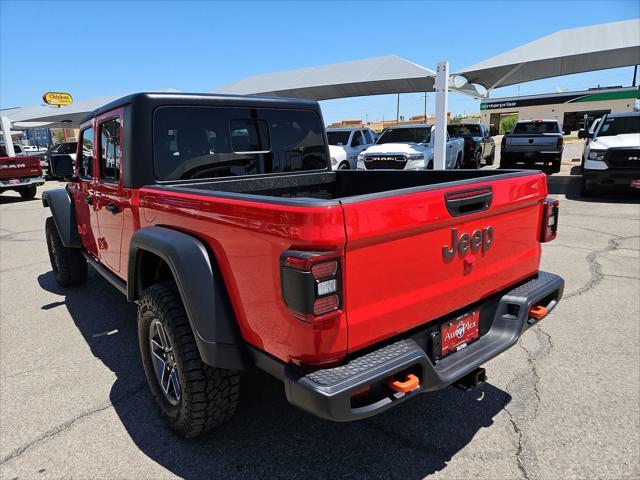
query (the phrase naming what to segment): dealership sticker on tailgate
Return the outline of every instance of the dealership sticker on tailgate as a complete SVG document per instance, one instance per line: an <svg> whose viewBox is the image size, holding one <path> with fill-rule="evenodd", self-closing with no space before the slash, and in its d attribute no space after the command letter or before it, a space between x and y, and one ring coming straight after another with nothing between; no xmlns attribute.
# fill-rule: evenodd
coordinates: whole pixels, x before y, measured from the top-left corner
<svg viewBox="0 0 640 480"><path fill-rule="evenodd" d="M452 351L457 351L467 346L469 342L473 341L479 337L479 310L467 313L458 317L453 321L446 323L441 326L441 354L443 356Z"/></svg>

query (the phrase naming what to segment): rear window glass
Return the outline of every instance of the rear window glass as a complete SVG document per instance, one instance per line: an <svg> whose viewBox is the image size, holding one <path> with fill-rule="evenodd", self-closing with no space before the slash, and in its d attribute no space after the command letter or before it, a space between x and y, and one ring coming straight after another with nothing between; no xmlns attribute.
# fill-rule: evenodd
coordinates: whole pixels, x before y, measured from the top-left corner
<svg viewBox="0 0 640 480"><path fill-rule="evenodd" d="M482 134L481 130L479 125L450 125L446 128L448 128L448 132L452 137L459 136L481 136Z"/></svg>
<svg viewBox="0 0 640 480"><path fill-rule="evenodd" d="M235 153L250 152L268 152L270 149L270 141L267 123L263 120L245 119L235 119L231 121L231 138L232 148Z"/></svg>
<svg viewBox="0 0 640 480"><path fill-rule="evenodd" d="M154 127L153 140L155 173L158 180L172 180L201 179L260 174L327 169L326 149L320 117L313 111L295 110L175 106L158 108L154 115Z"/></svg>
<svg viewBox="0 0 640 480"><path fill-rule="evenodd" d="M528 122L524 123L517 123L514 129L513 134L534 134L555 133L559 133L559 128L557 122Z"/></svg>
<svg viewBox="0 0 640 480"><path fill-rule="evenodd" d="M330 145L341 146L347 146L349 142L350 131L327 131L328 142Z"/></svg>
<svg viewBox="0 0 640 480"><path fill-rule="evenodd" d="M77 148L77 144L75 143L63 143L65 144L60 144L55 150L56 153L65 154L69 154L76 153Z"/></svg>

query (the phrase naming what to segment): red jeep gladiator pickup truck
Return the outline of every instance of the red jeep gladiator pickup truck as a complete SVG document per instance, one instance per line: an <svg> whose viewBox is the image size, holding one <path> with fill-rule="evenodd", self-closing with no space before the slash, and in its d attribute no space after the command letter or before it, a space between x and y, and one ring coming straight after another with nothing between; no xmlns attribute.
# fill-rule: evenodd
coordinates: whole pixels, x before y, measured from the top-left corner
<svg viewBox="0 0 640 480"><path fill-rule="evenodd" d="M37 191L37 187L44 184L43 172L39 157L31 156L22 156L10 157L6 156L4 146L0 146L0 193L10 190L17 191L23 199L33 199Z"/></svg>
<svg viewBox="0 0 640 480"><path fill-rule="evenodd" d="M515 344L522 333L546 316L562 297L563 279L539 270L541 244L556 237L558 202L547 199L546 177L538 172L467 170L441 171L332 171L320 107L313 101L255 97L165 93L142 93L122 98L97 110L82 124L76 166L68 155L52 158L54 174L69 179L66 188L44 192L43 203L53 214L46 222L46 236L54 276L62 286L84 282L89 264L138 306L138 329L141 356L149 386L163 416L177 433L191 437L218 425L232 416L239 398L240 371L255 366L282 380L289 403L327 420L348 421L375 415L416 395L454 384L470 387L484 381L483 364Z"/></svg>

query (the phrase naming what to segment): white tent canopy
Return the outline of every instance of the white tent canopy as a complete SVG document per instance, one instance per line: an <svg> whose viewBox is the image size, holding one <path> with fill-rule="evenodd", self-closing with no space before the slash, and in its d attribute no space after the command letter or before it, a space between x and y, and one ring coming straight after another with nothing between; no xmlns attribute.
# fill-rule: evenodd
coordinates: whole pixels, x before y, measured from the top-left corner
<svg viewBox="0 0 640 480"><path fill-rule="evenodd" d="M79 125L83 118L90 112L108 103L121 97L123 95L117 95L88 99L75 102L71 105L58 107L38 106L25 107L9 110L2 113L6 116L15 124L21 122L36 122L59 123L66 123L68 127Z"/></svg>
<svg viewBox="0 0 640 480"><path fill-rule="evenodd" d="M516 48L456 72L472 83L480 84L489 90L510 85L546 78L640 64L640 18L624 21L608 23L591 26L562 30Z"/></svg>
<svg viewBox="0 0 640 480"><path fill-rule="evenodd" d="M391 55L360 60L300 69L250 77L210 90L211 93L245 94L275 96L321 100L361 96L415 92L434 92L435 72L395 55Z"/></svg>
<svg viewBox="0 0 640 480"><path fill-rule="evenodd" d="M126 95L127 94L99 97L77 101L68 106L52 107L39 105L35 106L10 109L0 111L0 115L8 117L12 124L17 127L28 128L34 126L45 126L50 128L77 127L86 115L101 107ZM158 92L178 92L178 90L172 89L163 89ZM37 123L41 125L34 125Z"/></svg>

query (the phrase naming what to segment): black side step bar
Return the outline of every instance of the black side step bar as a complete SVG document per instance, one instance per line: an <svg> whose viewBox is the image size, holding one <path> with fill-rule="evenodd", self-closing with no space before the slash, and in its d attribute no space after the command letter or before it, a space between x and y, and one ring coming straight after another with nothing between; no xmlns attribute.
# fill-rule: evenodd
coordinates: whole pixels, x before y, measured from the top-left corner
<svg viewBox="0 0 640 480"><path fill-rule="evenodd" d="M126 282L121 279L114 274L101 264L90 254L84 251L83 250L83 254L89 264L103 277L123 294L126 296L127 294L127 286Z"/></svg>

